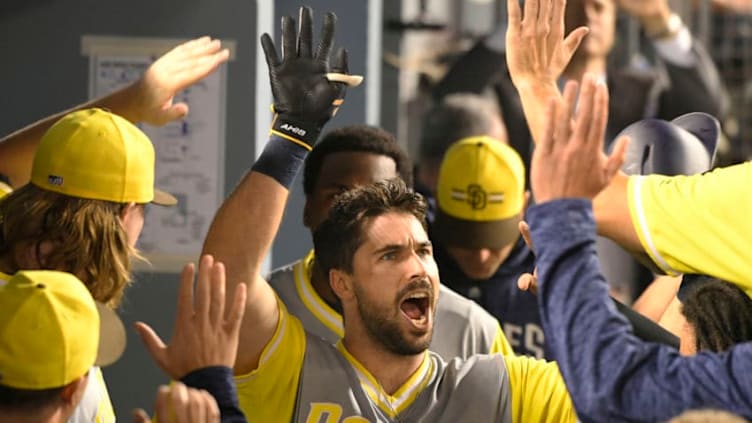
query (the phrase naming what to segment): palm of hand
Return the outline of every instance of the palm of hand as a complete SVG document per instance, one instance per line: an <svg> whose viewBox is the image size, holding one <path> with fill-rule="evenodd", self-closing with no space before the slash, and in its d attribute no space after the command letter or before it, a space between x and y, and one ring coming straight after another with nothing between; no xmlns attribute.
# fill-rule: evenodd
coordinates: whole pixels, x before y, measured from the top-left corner
<svg viewBox="0 0 752 423"><path fill-rule="evenodd" d="M344 88L343 84L330 83L325 76L329 70L327 65L324 61L299 58L286 61L271 71L270 76L272 91L275 101L274 105L276 113L285 114L292 117L306 116L306 118L322 124L330 117L334 108L332 104L334 100L343 96ZM318 111L319 116L311 115Z"/></svg>

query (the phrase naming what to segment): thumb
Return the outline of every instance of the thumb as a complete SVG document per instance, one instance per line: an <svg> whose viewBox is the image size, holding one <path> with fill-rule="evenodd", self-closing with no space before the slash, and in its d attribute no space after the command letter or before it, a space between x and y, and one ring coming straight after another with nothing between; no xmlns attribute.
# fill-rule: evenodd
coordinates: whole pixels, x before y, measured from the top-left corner
<svg viewBox="0 0 752 423"><path fill-rule="evenodd" d="M583 26L575 29L564 39L563 44L566 48L565 50L569 57L568 56L567 63L571 57L579 46L584 37L589 33L589 28Z"/></svg>
<svg viewBox="0 0 752 423"><path fill-rule="evenodd" d="M608 159L605 168L605 175L606 181L610 182L619 170L623 164L626 156L626 151L629 141L629 137L620 137L616 142Z"/></svg>
<svg viewBox="0 0 752 423"><path fill-rule="evenodd" d="M165 356L166 352L166 346L157 333L148 325L142 322L134 322L134 328L141 339L152 358L160 367L164 369Z"/></svg>
<svg viewBox="0 0 752 423"><path fill-rule="evenodd" d="M151 423L151 420L149 416L144 409L135 409L132 411L133 421L135 423Z"/></svg>
<svg viewBox="0 0 752 423"><path fill-rule="evenodd" d="M160 113L159 120L160 120L159 125L164 125L170 122L181 119L187 115L189 111L189 106L185 103L180 102L172 105L165 109Z"/></svg>

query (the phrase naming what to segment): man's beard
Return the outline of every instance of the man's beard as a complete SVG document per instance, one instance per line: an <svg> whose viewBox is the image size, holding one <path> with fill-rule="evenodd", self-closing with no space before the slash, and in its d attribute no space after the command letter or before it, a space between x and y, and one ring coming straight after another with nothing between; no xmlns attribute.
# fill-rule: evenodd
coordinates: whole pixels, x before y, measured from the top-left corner
<svg viewBox="0 0 752 423"><path fill-rule="evenodd" d="M358 311L366 329L372 338L381 344L389 351L397 355L412 356L419 354L428 349L433 335L433 326L429 330L427 335L414 340L409 339L404 333L399 321L403 318L399 309L399 305L396 306L397 312L395 316L390 318L391 310L380 307L372 303L364 292L356 284L355 293L357 301ZM432 306L428 312L435 316L435 309L436 301L431 301Z"/></svg>

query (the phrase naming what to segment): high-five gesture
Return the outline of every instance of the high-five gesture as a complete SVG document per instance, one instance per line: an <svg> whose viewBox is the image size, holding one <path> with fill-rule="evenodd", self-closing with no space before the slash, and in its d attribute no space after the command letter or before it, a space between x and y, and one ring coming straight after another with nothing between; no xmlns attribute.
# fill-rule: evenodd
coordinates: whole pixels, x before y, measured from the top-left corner
<svg viewBox="0 0 752 423"><path fill-rule="evenodd" d="M139 114L133 117L133 121L144 122L154 125L160 126L184 116L188 113L188 105L182 102L174 103L174 96L177 92L204 78L229 58L229 50L221 48L220 41L207 36L195 39L179 45L163 55L150 66L135 86L137 93L136 99L137 105L134 111Z"/></svg>
<svg viewBox="0 0 752 423"><path fill-rule="evenodd" d="M573 30L565 39L564 34L564 12L566 5L566 0L525 0L524 17L516 0L508 0L508 24L506 45L507 49L506 57L511 78L519 93L526 119L534 141L539 142L543 134L545 111L550 99L561 98L557 82L588 30L585 26Z"/></svg>
<svg viewBox="0 0 752 423"><path fill-rule="evenodd" d="M531 171L531 184L536 202L541 203L561 198L582 198L593 199L602 189L606 187L617 172L624 160L627 138L617 139L610 157L603 153L605 131L608 114L608 93L604 84L596 82L592 76L586 75L578 101L577 100L577 83L573 81L567 83L562 100L552 100L545 116L546 124L543 136L536 147L532 160ZM577 105L577 115L573 116Z"/></svg>
<svg viewBox="0 0 752 423"><path fill-rule="evenodd" d="M237 353L240 324L245 310L246 290L245 284L237 284L231 307L227 313L225 309L225 269L222 263L214 261L212 256L206 255L201 258L195 291L193 286L194 274L194 267L192 263L186 265L182 271L178 299L175 325L173 335L169 345L165 345L161 338L146 323L136 322L136 329L155 362L170 376L176 380L195 370L212 366L233 367Z"/></svg>
<svg viewBox="0 0 752 423"><path fill-rule="evenodd" d="M334 43L334 35L336 16L330 12L325 15L318 46L314 50L313 39L312 9L302 6L299 15L299 28L296 32L295 21L290 17L283 17L281 24L282 58L280 59L271 37L267 34L262 34L261 41L269 69L271 88L274 98L275 119L272 125L272 131L285 138L310 149L315 142L322 127L336 112L337 108L343 103L347 83L330 81L326 75L332 73L339 74L340 78L334 77L336 81L348 81L340 76L348 73L347 53L342 47L338 50L332 64L329 57Z"/></svg>
<svg viewBox="0 0 752 423"><path fill-rule="evenodd" d="M568 36L564 37L565 26L564 21L565 0L525 0L523 17L518 0L507 0L508 26L506 37L506 56L511 78L518 89L527 86L546 84L555 84L588 31L587 27L580 27L573 30Z"/></svg>

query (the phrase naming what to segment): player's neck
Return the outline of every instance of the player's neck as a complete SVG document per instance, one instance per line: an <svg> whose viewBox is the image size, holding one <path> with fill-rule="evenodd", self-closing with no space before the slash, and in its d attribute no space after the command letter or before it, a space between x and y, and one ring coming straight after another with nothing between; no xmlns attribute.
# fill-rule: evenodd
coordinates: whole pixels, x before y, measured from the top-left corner
<svg viewBox="0 0 752 423"><path fill-rule="evenodd" d="M328 280L321 270L314 259L312 266L311 265L310 278L311 284L318 295L333 309L342 315L342 311L340 303L330 286Z"/></svg>
<svg viewBox="0 0 752 423"><path fill-rule="evenodd" d="M341 341L347 350L379 383L386 394L393 395L419 368L425 357L425 352L413 356L399 355L388 350L380 343L365 334L354 334L350 332L359 332L346 327L345 336Z"/></svg>

